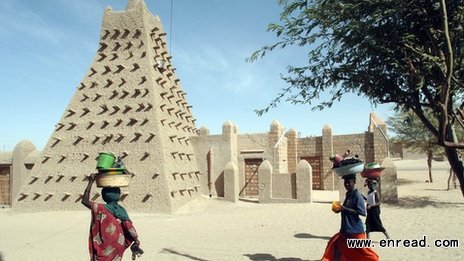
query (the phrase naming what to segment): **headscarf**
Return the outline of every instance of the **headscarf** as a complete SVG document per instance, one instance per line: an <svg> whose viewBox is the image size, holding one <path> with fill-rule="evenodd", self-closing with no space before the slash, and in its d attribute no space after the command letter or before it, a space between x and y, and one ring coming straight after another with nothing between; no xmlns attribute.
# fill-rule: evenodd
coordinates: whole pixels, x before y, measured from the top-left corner
<svg viewBox="0 0 464 261"><path fill-rule="evenodd" d="M375 180L370 180L366 182L370 182L371 185L373 190L376 190L378 187L378 182Z"/></svg>
<svg viewBox="0 0 464 261"><path fill-rule="evenodd" d="M130 220L128 215L127 212L124 207L123 207L117 203L120 197L121 193L120 188L118 187L104 187L102 190L102 197L105 202L106 202L105 207L109 212L110 212L116 217L122 220Z"/></svg>

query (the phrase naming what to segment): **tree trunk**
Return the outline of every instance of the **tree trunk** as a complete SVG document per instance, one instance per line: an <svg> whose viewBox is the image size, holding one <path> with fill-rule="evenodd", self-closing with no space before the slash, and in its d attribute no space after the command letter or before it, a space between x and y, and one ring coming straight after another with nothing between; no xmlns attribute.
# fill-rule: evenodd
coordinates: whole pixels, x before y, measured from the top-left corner
<svg viewBox="0 0 464 261"><path fill-rule="evenodd" d="M449 191L450 187L450 182L452 178L454 173L453 172L452 168L450 168L449 171L449 176L447 182L447 191Z"/></svg>
<svg viewBox="0 0 464 261"><path fill-rule="evenodd" d="M432 172L432 164L433 156L433 152L432 150L428 150L427 153L427 160L429 176L429 182L432 183L433 183Z"/></svg>
<svg viewBox="0 0 464 261"><path fill-rule="evenodd" d="M463 162L459 159L457 151L457 149L447 147L449 148L445 148L445 152L449 162L450 166L454 172L459 182L461 191L464 198L464 169Z"/></svg>

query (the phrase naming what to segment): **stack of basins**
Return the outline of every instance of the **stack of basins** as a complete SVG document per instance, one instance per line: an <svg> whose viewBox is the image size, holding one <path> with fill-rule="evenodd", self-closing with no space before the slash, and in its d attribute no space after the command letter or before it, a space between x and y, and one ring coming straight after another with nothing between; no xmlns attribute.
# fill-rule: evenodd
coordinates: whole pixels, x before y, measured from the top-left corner
<svg viewBox="0 0 464 261"><path fill-rule="evenodd" d="M132 175L128 173L122 162L116 161L116 157L113 153L107 152L100 152L97 162L97 167L98 173L96 176L96 181L97 187L125 187L129 185Z"/></svg>

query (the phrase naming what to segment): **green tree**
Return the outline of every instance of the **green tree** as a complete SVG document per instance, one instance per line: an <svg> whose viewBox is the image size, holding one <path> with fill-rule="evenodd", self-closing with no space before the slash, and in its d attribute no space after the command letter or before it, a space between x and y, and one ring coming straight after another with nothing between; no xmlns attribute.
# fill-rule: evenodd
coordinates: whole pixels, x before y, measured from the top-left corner
<svg viewBox="0 0 464 261"><path fill-rule="evenodd" d="M432 164L433 156L439 154L443 154L443 148L437 145L437 139L431 132L424 128L423 124L413 112L409 111L410 112L396 112L394 116L388 118L386 122L390 130L397 134L392 139L393 142L398 142L402 144L404 148L412 150L413 152L424 153L427 158L429 181L433 183L432 170Z"/></svg>
<svg viewBox="0 0 464 261"><path fill-rule="evenodd" d="M278 93L266 108L257 110L259 116L283 101L295 104L310 104L314 110L329 107L347 93L353 93L367 97L374 104L394 103L397 109L410 110L419 118L425 128L436 137L437 144L443 147L448 160L460 183L460 187L464 197L464 167L458 156L458 149L464 149L464 144L455 139L454 126L463 128L464 110L463 88L464 80L464 4L464 0L445 1L416 0L412 1L394 0L277 0L282 8L280 22L269 24L268 30L275 33L279 40L254 52L248 60L253 61L262 57L272 50L293 45L309 48L305 64L301 66L288 65L288 72L281 77L290 85ZM319 101L320 95L325 92L330 92L330 99ZM424 111L432 111L429 116ZM453 104L460 104L456 109Z"/></svg>

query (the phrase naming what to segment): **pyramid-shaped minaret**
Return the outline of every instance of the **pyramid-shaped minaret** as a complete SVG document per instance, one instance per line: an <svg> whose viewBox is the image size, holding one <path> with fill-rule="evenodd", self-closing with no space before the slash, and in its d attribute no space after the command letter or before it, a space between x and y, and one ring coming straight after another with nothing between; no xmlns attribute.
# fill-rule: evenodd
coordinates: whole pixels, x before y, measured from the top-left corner
<svg viewBox="0 0 464 261"><path fill-rule="evenodd" d="M14 208L26 210L63 210L82 209L80 202L81 196L87 182L86 175L96 172L96 158L101 151L108 151L121 156L129 171L135 174L129 187L123 188L123 203L127 208L139 211L159 213L169 213L199 195L200 174L194 157L190 137L196 135L195 122L183 91L175 74L167 48L165 36L160 20L149 12L143 0L130 0L125 11L115 12L107 6L104 14L98 50L91 66L76 90L43 151L43 155L32 170L20 193L13 203ZM93 187L91 198L98 200L100 190Z"/></svg>

